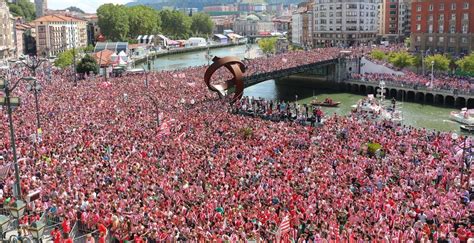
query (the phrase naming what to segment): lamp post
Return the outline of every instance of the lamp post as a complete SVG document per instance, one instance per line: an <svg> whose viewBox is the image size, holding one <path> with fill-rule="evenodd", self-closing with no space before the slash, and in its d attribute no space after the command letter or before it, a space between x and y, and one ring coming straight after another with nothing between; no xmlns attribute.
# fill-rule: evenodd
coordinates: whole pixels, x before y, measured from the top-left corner
<svg viewBox="0 0 474 243"><path fill-rule="evenodd" d="M431 63L431 79L430 88L433 88L434 76L434 66L435 62L433 60Z"/></svg>
<svg viewBox="0 0 474 243"><path fill-rule="evenodd" d="M15 89L19 82L19 80L14 84L12 88L9 87L9 82L5 80L0 80L0 90L4 90L5 96L0 98L0 105L6 106L8 115L10 135L10 139L13 156L14 162L15 178L16 180L14 184L14 196L17 198L21 198L20 178L19 174L19 170L16 151L14 132L13 122L12 115L12 108L19 106L21 100L17 97L10 97L11 92Z"/></svg>

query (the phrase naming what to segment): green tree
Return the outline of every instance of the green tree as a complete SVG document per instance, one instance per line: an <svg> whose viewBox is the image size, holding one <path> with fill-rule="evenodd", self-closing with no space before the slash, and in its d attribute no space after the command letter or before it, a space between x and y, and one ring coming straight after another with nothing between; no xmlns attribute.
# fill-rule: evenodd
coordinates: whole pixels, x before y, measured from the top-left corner
<svg viewBox="0 0 474 243"><path fill-rule="evenodd" d="M190 29L191 25L191 18L187 15L182 12L176 10L170 11L172 10L160 10L160 16L162 23L162 30L164 34L172 38L181 39L187 39L191 31Z"/></svg>
<svg viewBox="0 0 474 243"><path fill-rule="evenodd" d="M265 39L260 39L258 42L258 46L259 46L263 53L268 54L275 53L276 49L277 38L263 38Z"/></svg>
<svg viewBox="0 0 474 243"><path fill-rule="evenodd" d="M106 38L113 41L121 41L126 39L128 35L129 31L129 17L126 8L122 5L108 4L104 4L99 7L97 11L98 19L98 24Z"/></svg>
<svg viewBox="0 0 474 243"><path fill-rule="evenodd" d="M377 60L381 60L385 59L386 56L384 52L380 50L376 49L372 51L370 55L371 55L372 58Z"/></svg>
<svg viewBox="0 0 474 243"><path fill-rule="evenodd" d="M139 35L146 35L155 34L159 32L161 24L161 20L158 11L149 7L141 5L137 5L139 6L134 6L127 9L128 14L129 18L129 27L130 31L129 35L132 39L137 37Z"/></svg>
<svg viewBox="0 0 474 243"><path fill-rule="evenodd" d="M87 74L91 72L94 72L96 75L98 72L98 65L95 59L91 56L87 54L81 59L76 68L77 73L83 74Z"/></svg>
<svg viewBox="0 0 474 243"><path fill-rule="evenodd" d="M390 63L399 68L404 68L413 64L413 61L414 57L410 54L404 51L400 52L393 52L390 54L388 59Z"/></svg>
<svg viewBox="0 0 474 243"><path fill-rule="evenodd" d="M57 58L54 63L55 66L61 68L65 68L72 65L73 63L73 61L74 53L72 49L64 52L59 53L57 56ZM77 50L76 53L77 55Z"/></svg>
<svg viewBox="0 0 474 243"><path fill-rule="evenodd" d="M77 7L73 6L71 6L65 9L68 10L71 12L75 12L84 14L85 12L81 9Z"/></svg>
<svg viewBox="0 0 474 243"><path fill-rule="evenodd" d="M427 67L431 68L432 64L433 62L434 64L434 69L438 71L447 71L449 70L450 60L449 58L443 55L439 54L434 54L436 55L427 56L424 60L425 67Z"/></svg>
<svg viewBox="0 0 474 243"><path fill-rule="evenodd" d="M464 57L456 62L457 66L464 72L470 73L474 73L474 52L469 55Z"/></svg>
<svg viewBox="0 0 474 243"><path fill-rule="evenodd" d="M198 13L193 15L192 14L191 21L192 21L191 26L191 31L192 31L194 35L203 36L205 36L211 34L213 30L214 24L209 15L204 13Z"/></svg>
<svg viewBox="0 0 474 243"><path fill-rule="evenodd" d="M19 16L24 18L28 21L33 21L36 17L34 4L29 1L30 0L19 0L15 3L8 3L9 8L10 12L13 16Z"/></svg>

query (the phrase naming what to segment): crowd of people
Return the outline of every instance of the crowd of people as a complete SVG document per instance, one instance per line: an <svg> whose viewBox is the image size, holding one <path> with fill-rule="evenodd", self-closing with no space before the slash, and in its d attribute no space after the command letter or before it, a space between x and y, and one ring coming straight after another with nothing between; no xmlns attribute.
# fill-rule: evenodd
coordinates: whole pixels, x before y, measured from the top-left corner
<svg viewBox="0 0 474 243"><path fill-rule="evenodd" d="M196 67L178 71L149 72L146 83L144 75L129 75L108 79L92 76L74 85L67 71L54 71L49 79L41 69L36 74L42 86L39 102L39 111L42 127L36 155L31 135L36 133L34 97L23 82L13 93L22 98L22 105L14 110L13 116L23 195L40 190L40 198L28 204L28 214L40 214L48 209L64 221L57 231L70 232L72 223L77 221L91 229L98 229L103 241L106 235L112 242L212 241L239 241L250 240L275 241L280 238L298 241L333 242L418 242L465 242L474 236L474 210L471 170L466 171L462 181L458 153L455 148L464 138L452 141L451 134L364 120L356 116L329 116L321 127L302 126L291 122L276 122L232 113L237 109L207 90L202 78L206 67ZM293 52L247 62L247 75L300 65L333 57L337 51L332 49L321 49L305 52ZM2 114L0 153L3 166L12 161L7 116ZM12 189L15 177L11 174L2 181L0 199L6 206L14 200ZM306 108L284 103L272 107L284 113L291 107L306 115ZM374 156L368 147L369 143L379 143L384 156ZM26 69L18 67L9 73L12 78L30 75ZM252 105L244 101L236 103L237 108ZM226 77L224 73L217 73L217 79ZM290 228L281 228L285 219ZM55 232L58 243L63 238Z"/></svg>

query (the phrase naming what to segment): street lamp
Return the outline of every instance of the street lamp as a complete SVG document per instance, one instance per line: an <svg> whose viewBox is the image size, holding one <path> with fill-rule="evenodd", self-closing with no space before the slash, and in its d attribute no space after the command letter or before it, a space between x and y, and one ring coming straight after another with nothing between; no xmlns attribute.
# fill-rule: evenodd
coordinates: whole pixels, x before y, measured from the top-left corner
<svg viewBox="0 0 474 243"><path fill-rule="evenodd" d="M11 146L13 154L14 164L15 176L16 180L14 186L14 196L17 198L21 198L21 193L20 180L18 163L17 158L15 141L13 124L12 113L12 108L20 105L20 99L17 97L10 97L10 93L15 89L18 84L20 80L15 83L11 89L9 86L9 82L5 80L0 79L0 91L3 90L5 95L0 101L0 105L6 106L8 115L10 134Z"/></svg>
<svg viewBox="0 0 474 243"><path fill-rule="evenodd" d="M43 235L45 229L45 225L44 223L40 221L33 222L29 229L29 231L32 235L35 240L39 242Z"/></svg>
<svg viewBox="0 0 474 243"><path fill-rule="evenodd" d="M13 202L13 203L9 208L11 214L14 218L18 219L22 217L25 211L26 207L26 203L21 200L17 200Z"/></svg>
<svg viewBox="0 0 474 243"><path fill-rule="evenodd" d="M431 74L431 79L430 88L433 88L434 76L434 66L435 62L433 61L431 61L432 70L430 71L432 71Z"/></svg>
<svg viewBox="0 0 474 243"><path fill-rule="evenodd" d="M3 239L4 237L4 235L7 231L10 220L10 218L9 217L4 215L0 215L0 234Z"/></svg>

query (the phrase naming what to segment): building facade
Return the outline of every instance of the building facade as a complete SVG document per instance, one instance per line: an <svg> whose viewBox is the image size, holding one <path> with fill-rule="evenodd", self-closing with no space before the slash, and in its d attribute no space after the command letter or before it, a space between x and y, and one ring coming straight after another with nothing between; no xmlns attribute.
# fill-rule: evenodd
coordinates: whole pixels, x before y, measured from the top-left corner
<svg viewBox="0 0 474 243"><path fill-rule="evenodd" d="M37 18L39 18L45 15L46 14L47 6L47 0L35 0L34 3L35 1L36 17Z"/></svg>
<svg viewBox="0 0 474 243"><path fill-rule="evenodd" d="M409 37L411 28L410 20L411 14L411 4L412 0L383 0L380 8L379 33L384 40L391 42L403 42L405 38Z"/></svg>
<svg viewBox="0 0 474 243"><path fill-rule="evenodd" d="M255 15L249 15L248 17L236 19L234 25L234 29L235 33L236 33L243 36L261 36L270 35L270 34L273 30L274 26L272 21L270 20L263 19L263 20L259 17Z"/></svg>
<svg viewBox="0 0 474 243"><path fill-rule="evenodd" d="M42 56L54 56L63 51L74 48L85 47L87 46L87 21L71 17L59 15L47 15L35 20L34 22L36 31L36 39L37 55Z"/></svg>
<svg viewBox="0 0 474 243"><path fill-rule="evenodd" d="M454 54L467 54L474 50L474 3L470 0L414 0L412 4L411 49L415 51L448 52Z"/></svg>
<svg viewBox="0 0 474 243"><path fill-rule="evenodd" d="M0 0L0 61L8 59L13 57L15 53L14 36L14 20L12 16L9 11L9 8L5 0Z"/></svg>
<svg viewBox="0 0 474 243"><path fill-rule="evenodd" d="M378 34L379 12L379 0L353 0L349 1L335 0L315 0L314 5L314 44L320 46L324 45L327 46L331 45L334 46L339 45L350 46L364 43L368 44L374 42Z"/></svg>
<svg viewBox="0 0 474 243"><path fill-rule="evenodd" d="M291 40L292 44L297 46L304 47L309 47L313 46L313 6L311 2L300 3L298 10L292 15L292 26L291 24L292 31Z"/></svg>

